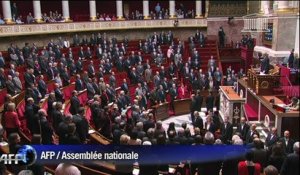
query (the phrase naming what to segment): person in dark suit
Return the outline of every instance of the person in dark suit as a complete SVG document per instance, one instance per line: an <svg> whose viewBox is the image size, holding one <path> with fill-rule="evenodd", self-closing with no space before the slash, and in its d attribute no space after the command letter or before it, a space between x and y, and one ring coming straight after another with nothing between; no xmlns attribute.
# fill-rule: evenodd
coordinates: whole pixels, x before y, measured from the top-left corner
<svg viewBox="0 0 300 175"><path fill-rule="evenodd" d="M34 99L30 97L30 98L27 99L27 102L25 108L25 114L24 114L26 118L27 126L31 133L36 133L37 128L35 127L37 127L35 122L36 120L35 114L37 114L39 109L40 109L39 106L35 105L34 103Z"/></svg>
<svg viewBox="0 0 300 175"><path fill-rule="evenodd" d="M196 92L196 96L195 96L197 104L196 110L200 112L201 110L202 105L203 101L203 96L202 96L200 91L199 88Z"/></svg>
<svg viewBox="0 0 300 175"><path fill-rule="evenodd" d="M294 54L294 49L292 49L288 59L288 66L291 68L293 68L294 63L293 65L294 61L294 57L295 59Z"/></svg>
<svg viewBox="0 0 300 175"><path fill-rule="evenodd" d="M286 158L285 159L280 171L280 175L298 175L299 173L299 142L295 142L293 146L293 153L288 154Z"/></svg>
<svg viewBox="0 0 300 175"><path fill-rule="evenodd" d="M96 92L92 85L92 80L90 77L88 80L88 83L86 84L87 90L88 99L92 99L94 96Z"/></svg>
<svg viewBox="0 0 300 175"><path fill-rule="evenodd" d="M191 120L193 124L195 120L194 112L197 111L198 105L194 94L192 94L191 99L190 110L191 116Z"/></svg>
<svg viewBox="0 0 300 175"><path fill-rule="evenodd" d="M210 91L208 96L206 98L206 105L207 111L211 111L209 110L213 109L214 105L214 97L212 93L212 91Z"/></svg>
<svg viewBox="0 0 300 175"><path fill-rule="evenodd" d="M264 54L264 57L261 62L261 72L265 72L263 73L267 74L269 73L270 65L269 58L267 54Z"/></svg>
<svg viewBox="0 0 300 175"><path fill-rule="evenodd" d="M86 143L87 141L88 132L89 128L88 122L84 115L85 111L83 107L79 107L78 110L78 114L74 115L73 116L73 122L74 122L76 126L76 130L77 134L79 137L81 141L81 143Z"/></svg>
<svg viewBox="0 0 300 175"><path fill-rule="evenodd" d="M56 100L63 103L64 101L64 94L63 93L60 89L58 84L56 82L55 85L55 89L54 89Z"/></svg>
<svg viewBox="0 0 300 175"><path fill-rule="evenodd" d="M253 160L255 163L259 163L260 164L262 168L261 172L262 172L263 168L267 166L268 159L268 155L267 150L264 149L262 145L263 145L262 141L258 138L255 138L253 141L254 148L250 149L252 150L254 155Z"/></svg>
<svg viewBox="0 0 300 175"><path fill-rule="evenodd" d="M229 144L231 139L232 139L233 132L233 128L232 124L228 121L230 119L228 118L230 117L226 116L225 115L224 122L225 123L221 124L221 139L224 144Z"/></svg>
<svg viewBox="0 0 300 175"><path fill-rule="evenodd" d="M241 117L240 122L237 127L236 133L239 133L241 136L241 138L244 142L246 139L246 137L248 132L250 128L250 126L246 123L246 119L243 117Z"/></svg>
<svg viewBox="0 0 300 175"><path fill-rule="evenodd" d="M73 144L73 142L71 140L70 136L73 136L73 133L76 131L76 127L72 120L73 116L69 114L62 118L64 119L59 123L57 130L57 133L59 137L59 144ZM70 130L69 126L71 125L72 123L75 128L75 131L74 130Z"/></svg>
<svg viewBox="0 0 300 175"><path fill-rule="evenodd" d="M286 156L285 156L283 148L281 143L279 142L275 143L272 147L272 151L270 156L269 157L268 161L268 165L272 165L272 166L276 167L276 169L280 171L281 168L283 163Z"/></svg>
<svg viewBox="0 0 300 175"><path fill-rule="evenodd" d="M123 79L123 82L121 86L121 91L122 89L125 93L126 95L129 91L129 88L127 82L127 80L125 79Z"/></svg>
<svg viewBox="0 0 300 175"><path fill-rule="evenodd" d="M101 99L101 107L103 108L107 106L109 102L109 98L107 93L106 90L104 90L101 95L100 97Z"/></svg>
<svg viewBox="0 0 300 175"><path fill-rule="evenodd" d="M193 124L194 128L199 128L201 132L202 129L203 131L203 120L199 114L198 110L197 112L196 110L194 113L195 120Z"/></svg>
<svg viewBox="0 0 300 175"><path fill-rule="evenodd" d="M84 84L82 80L81 79L79 74L77 74L76 77L75 85L75 89L76 91L80 91L84 90Z"/></svg>
<svg viewBox="0 0 300 175"><path fill-rule="evenodd" d="M164 103L166 100L166 96L164 90L163 91L163 87L164 86L160 85L158 91L157 92L158 102L160 103Z"/></svg>
<svg viewBox="0 0 300 175"><path fill-rule="evenodd" d="M248 144L252 143L255 135L258 137L259 137L259 134L257 130L256 129L256 124L252 124L249 131L248 132L246 136L246 144Z"/></svg>
<svg viewBox="0 0 300 175"><path fill-rule="evenodd" d="M79 114L78 113L80 106L80 101L77 96L78 94L76 90L75 89L72 93L72 96L70 101L70 105L69 112L73 115Z"/></svg>
<svg viewBox="0 0 300 175"><path fill-rule="evenodd" d="M17 91L15 86L12 80L12 76L10 75L8 75L7 78L7 80L5 84L6 84L7 93L13 96L16 95Z"/></svg>
<svg viewBox="0 0 300 175"><path fill-rule="evenodd" d="M272 128L265 141L265 146L267 147L268 151L271 151L274 144L276 144L276 143L279 139L277 135L277 128L273 127Z"/></svg>
<svg viewBox="0 0 300 175"><path fill-rule="evenodd" d="M225 33L222 27L222 25L219 29L218 34L220 47L224 47L225 45Z"/></svg>
<svg viewBox="0 0 300 175"><path fill-rule="evenodd" d="M91 79L92 78L95 76L95 69L93 63L93 61L90 61L90 63L88 67L88 75Z"/></svg>
<svg viewBox="0 0 300 175"><path fill-rule="evenodd" d="M279 141L280 142L282 143L284 150L284 151L286 155L292 153L293 153L293 148L294 140L290 138L290 133L287 129L285 132L284 130L284 137L280 138Z"/></svg>
<svg viewBox="0 0 300 175"><path fill-rule="evenodd" d="M38 82L38 89L42 96L42 98L44 98L48 91L48 89L47 85L44 80L44 76L42 75L40 75L40 78Z"/></svg>
<svg viewBox="0 0 300 175"><path fill-rule="evenodd" d="M53 116L52 121L53 119L52 124L53 128L57 134L58 131L58 125L61 124L59 123L63 121L63 115L61 111L62 109L62 103L60 102L56 102L54 112L53 110L52 118Z"/></svg>
<svg viewBox="0 0 300 175"><path fill-rule="evenodd" d="M205 127L206 131L208 131L214 134L216 130L215 124L213 123L212 118L211 116L208 116L205 123Z"/></svg>
<svg viewBox="0 0 300 175"><path fill-rule="evenodd" d="M47 145L52 144L53 140L52 138L53 132L52 126L51 128L49 121L48 123L47 118L47 114L45 110L44 109L40 109L38 112L39 116L40 127L40 131L42 142L43 145Z"/></svg>
<svg viewBox="0 0 300 175"><path fill-rule="evenodd" d="M175 110L174 107L174 102L177 98L178 97L178 93L177 88L175 83L173 83L172 86L169 91L171 99L171 107L173 111Z"/></svg>

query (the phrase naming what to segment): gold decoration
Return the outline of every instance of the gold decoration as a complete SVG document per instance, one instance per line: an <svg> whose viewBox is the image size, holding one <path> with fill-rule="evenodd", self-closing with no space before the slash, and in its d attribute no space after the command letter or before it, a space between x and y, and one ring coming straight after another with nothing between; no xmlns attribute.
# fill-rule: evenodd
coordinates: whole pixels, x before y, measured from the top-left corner
<svg viewBox="0 0 300 175"><path fill-rule="evenodd" d="M262 81L260 85L261 89L268 89L269 87L269 82L267 81Z"/></svg>

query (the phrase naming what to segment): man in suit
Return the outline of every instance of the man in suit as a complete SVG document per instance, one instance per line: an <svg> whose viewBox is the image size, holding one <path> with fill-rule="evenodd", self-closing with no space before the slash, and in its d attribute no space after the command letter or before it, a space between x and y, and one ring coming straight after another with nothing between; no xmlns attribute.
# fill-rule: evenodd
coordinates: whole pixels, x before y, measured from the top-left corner
<svg viewBox="0 0 300 175"><path fill-rule="evenodd" d="M174 102L177 98L178 97L178 93L177 88L175 83L173 83L172 86L169 91L171 99L171 107L173 111L175 110L174 107Z"/></svg>
<svg viewBox="0 0 300 175"><path fill-rule="evenodd" d="M290 133L287 129L285 132L284 130L284 137L280 138L279 141L279 142L283 143L282 144L286 155L287 154L293 153L293 148L294 140L290 138Z"/></svg>
<svg viewBox="0 0 300 175"><path fill-rule="evenodd" d="M73 116L73 122L75 123L76 127L76 132L80 139L83 144L87 143L87 138L89 129L89 125L87 120L84 115L85 111L83 107L79 107L78 110L78 114L74 115Z"/></svg>
<svg viewBox="0 0 300 175"><path fill-rule="evenodd" d="M151 80L152 76L152 68L151 70L150 65L147 65L147 68L145 70L145 80L148 84Z"/></svg>
<svg viewBox="0 0 300 175"><path fill-rule="evenodd" d="M190 111L191 115L191 120L193 124L195 119L194 112L197 111L198 105L198 103L197 102L194 94L192 94L191 97Z"/></svg>
<svg viewBox="0 0 300 175"><path fill-rule="evenodd" d="M157 92L158 102L160 103L164 103L166 100L166 96L162 85L159 85L159 88Z"/></svg>
<svg viewBox="0 0 300 175"><path fill-rule="evenodd" d="M55 89L54 89L56 100L63 103L64 101L64 94L63 93L60 89L58 84L56 82L55 85Z"/></svg>
<svg viewBox="0 0 300 175"><path fill-rule="evenodd" d="M15 74L15 78L14 76L12 80L15 87L17 93L20 93L21 92L23 88L22 83L19 77L19 72L16 72Z"/></svg>
<svg viewBox="0 0 300 175"><path fill-rule="evenodd" d="M256 124L255 123L251 125L250 129L247 134L246 137L246 144L248 144L252 143L255 136L259 138L259 134L257 130L256 129Z"/></svg>
<svg viewBox="0 0 300 175"><path fill-rule="evenodd" d="M216 130L216 127L214 123L213 122L212 117L208 115L206 119L205 126L206 131L208 131L214 134Z"/></svg>
<svg viewBox="0 0 300 175"><path fill-rule="evenodd" d="M232 139L233 131L233 127L231 123L229 121L229 117L227 116L225 116L224 121L223 125L222 123L220 130L221 128L221 139L224 144L229 144L231 139Z"/></svg>
<svg viewBox="0 0 300 175"><path fill-rule="evenodd" d="M196 110L200 112L201 110L202 105L203 101L203 96L202 96L200 91L199 88L196 92L196 96L195 96L197 104L196 109Z"/></svg>
<svg viewBox="0 0 300 175"><path fill-rule="evenodd" d="M17 90L13 82L12 76L10 75L8 75L7 78L6 85L7 93L11 95L12 96L16 95L17 94Z"/></svg>
<svg viewBox="0 0 300 175"><path fill-rule="evenodd" d="M270 67L269 58L267 54L264 54L264 57L262 61L261 62L261 72L264 72L266 74L270 73L269 72Z"/></svg>
<svg viewBox="0 0 300 175"><path fill-rule="evenodd" d="M241 138L244 142L246 140L246 136L250 128L250 127L246 122L246 121L245 117L241 117L240 122L240 124L238 124L236 132L240 133L241 137Z"/></svg>
<svg viewBox="0 0 300 175"><path fill-rule="evenodd" d="M199 114L199 112L198 111L194 111L194 114L195 120L193 124L194 128L199 128L201 132L202 129L203 131L203 120Z"/></svg>
<svg viewBox="0 0 300 175"><path fill-rule="evenodd" d="M42 75L40 75L40 78L38 82L38 87L40 94L41 92L42 98L44 98L47 93L48 89L47 85L44 80L44 76Z"/></svg>
<svg viewBox="0 0 300 175"><path fill-rule="evenodd" d="M214 97L212 93L212 91L210 91L208 96L206 98L206 105L207 111L211 111L209 110L213 109L214 105Z"/></svg>
<svg viewBox="0 0 300 175"><path fill-rule="evenodd" d="M279 139L277 135L277 129L276 127L272 127L272 128L266 139L265 144L265 145L269 151L271 151L273 146Z"/></svg>
<svg viewBox="0 0 300 175"><path fill-rule="evenodd" d="M126 78L125 79L124 77L123 82L121 86L121 90L123 90L126 95L128 93L129 89Z"/></svg>
<svg viewBox="0 0 300 175"><path fill-rule="evenodd" d="M111 87L115 88L116 84L116 79L115 74L116 73L112 72L110 77L109 78L109 83Z"/></svg>
<svg viewBox="0 0 300 175"><path fill-rule="evenodd" d="M25 83L25 87L27 88L31 86L31 84L34 84L35 82L35 76L33 74L34 70L32 68L28 68L30 69L27 69L27 71L24 75Z"/></svg>
<svg viewBox="0 0 300 175"><path fill-rule="evenodd" d="M258 163L260 164L262 168L261 171L262 173L263 168L266 167L266 166L268 162L268 158L267 149L266 151L263 147L263 144L261 140L259 138L255 138L253 141L254 148L250 149L253 151L253 162Z"/></svg>
<svg viewBox="0 0 300 175"><path fill-rule="evenodd" d="M90 63L88 67L88 75L91 79L92 78L95 76L95 69L93 63L93 61L90 61Z"/></svg>
<svg viewBox="0 0 300 175"><path fill-rule="evenodd" d="M288 155L285 159L282 166L280 171L280 175L298 175L299 173L299 142L295 142L293 146L293 151L295 152L288 154Z"/></svg>
<svg viewBox="0 0 300 175"><path fill-rule="evenodd" d="M78 113L78 111L80 107L80 101L77 96L78 94L76 90L75 89L72 93L72 96L70 100L70 105L69 112L73 115L79 114Z"/></svg>
<svg viewBox="0 0 300 175"><path fill-rule="evenodd" d="M77 74L76 77L75 85L75 89L76 91L80 91L84 90L84 84L82 80L81 79L79 74Z"/></svg>
<svg viewBox="0 0 300 175"><path fill-rule="evenodd" d="M92 80L90 77L88 80L88 83L86 84L87 92L88 99L92 99L94 96L96 92L92 85Z"/></svg>
<svg viewBox="0 0 300 175"><path fill-rule="evenodd" d="M30 97L30 98L27 99L27 102L25 108L25 112L24 114L26 118L27 126L31 133L33 134L34 133L38 133L36 132L37 130L37 126L34 124L35 120L35 113L36 115L39 109L40 109L39 106L34 104L34 99Z"/></svg>
<svg viewBox="0 0 300 175"><path fill-rule="evenodd" d="M38 112L40 123L40 131L42 142L43 145L47 145L52 144L53 140L52 138L53 134L53 130L51 126L50 127L50 123L47 120L47 113L44 109L40 109Z"/></svg>
<svg viewBox="0 0 300 175"><path fill-rule="evenodd" d="M160 72L156 71L156 74L153 78L153 82L156 87L160 87L159 86L161 83L161 76L160 78L159 73Z"/></svg>

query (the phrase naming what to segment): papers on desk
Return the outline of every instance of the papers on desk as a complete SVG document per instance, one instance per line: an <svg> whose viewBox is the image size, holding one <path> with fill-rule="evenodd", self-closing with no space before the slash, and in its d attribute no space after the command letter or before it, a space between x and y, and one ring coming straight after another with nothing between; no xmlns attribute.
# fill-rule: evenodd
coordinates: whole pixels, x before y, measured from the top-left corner
<svg viewBox="0 0 300 175"><path fill-rule="evenodd" d="M286 105L284 104L278 104L276 105L284 108L286 108Z"/></svg>
<svg viewBox="0 0 300 175"><path fill-rule="evenodd" d="M95 130L91 129L89 129L88 133L91 134L95 133Z"/></svg>

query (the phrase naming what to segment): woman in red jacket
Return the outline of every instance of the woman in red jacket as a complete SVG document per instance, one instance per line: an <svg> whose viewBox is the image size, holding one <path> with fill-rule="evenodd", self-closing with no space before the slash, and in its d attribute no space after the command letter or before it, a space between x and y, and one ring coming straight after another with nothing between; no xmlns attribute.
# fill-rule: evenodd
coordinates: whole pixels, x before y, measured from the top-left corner
<svg viewBox="0 0 300 175"><path fill-rule="evenodd" d="M4 113L4 117L5 121L4 125L5 127L7 137L12 133L16 133L18 132L21 125L20 121L19 120L17 112L15 110L15 104L13 103L9 103L8 106L8 111Z"/></svg>
<svg viewBox="0 0 300 175"><path fill-rule="evenodd" d="M253 160L253 153L254 152L250 151L246 153L246 160L244 161L240 161L238 165L238 175L260 175L261 169L261 165L258 163L254 163Z"/></svg>

